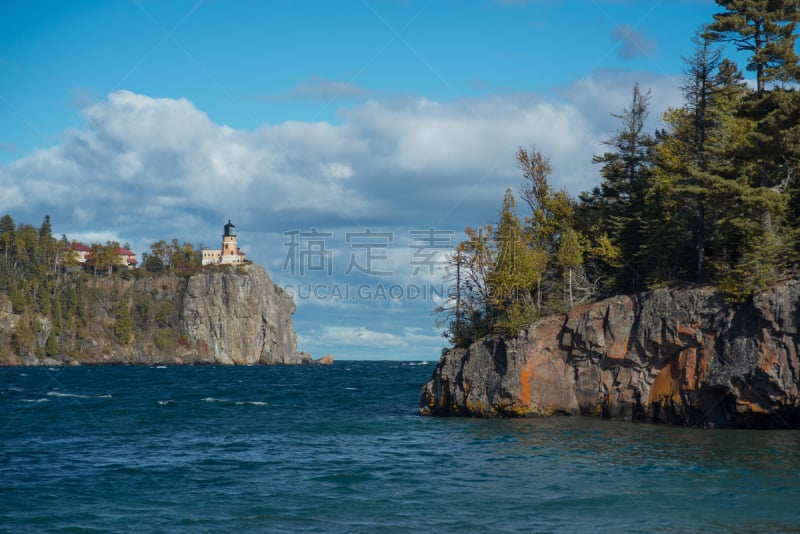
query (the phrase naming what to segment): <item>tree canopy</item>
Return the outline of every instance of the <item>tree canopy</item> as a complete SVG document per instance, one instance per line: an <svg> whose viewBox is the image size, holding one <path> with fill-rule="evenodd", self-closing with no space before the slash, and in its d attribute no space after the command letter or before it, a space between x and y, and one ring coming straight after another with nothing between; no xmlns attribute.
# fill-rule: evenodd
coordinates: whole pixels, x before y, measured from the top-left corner
<svg viewBox="0 0 800 534"><path fill-rule="evenodd" d="M562 312L582 302L621 293L699 283L712 283L734 304L746 301L782 277L800 273L800 93L796 88L800 77L796 47L800 0L716 0L722 10L694 36L695 51L684 60L683 105L667 110L662 117L663 129L648 133L645 127L650 108L650 92L634 84L628 107L611 115L619 121L617 130L605 143L607 150L595 156L599 185L575 198L553 187L550 176L554 171L548 157L536 149L518 149L517 158L523 178L519 193L527 209L523 221L517 217L515 197L507 190L496 226L466 230L468 239L460 244L450 263L455 289L450 300L436 310L447 327L445 334L455 345L465 345L491 332L515 336L520 327L546 313ZM726 44L747 55L746 70L755 73L755 88L749 88L736 64L722 53Z"/></svg>

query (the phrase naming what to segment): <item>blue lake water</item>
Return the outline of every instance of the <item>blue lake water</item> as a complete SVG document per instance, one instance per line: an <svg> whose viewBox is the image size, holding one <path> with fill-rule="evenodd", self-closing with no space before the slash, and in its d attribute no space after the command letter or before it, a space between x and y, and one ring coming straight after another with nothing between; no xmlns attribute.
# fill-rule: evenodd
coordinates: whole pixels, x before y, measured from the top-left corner
<svg viewBox="0 0 800 534"><path fill-rule="evenodd" d="M460 532L547 532L800 531L800 435L794 431L709 430L575 418L520 420L434 419L417 416L419 389L432 373L434 363L340 361L331 366L287 367L132 367L0 368L0 530L11 532Z"/></svg>

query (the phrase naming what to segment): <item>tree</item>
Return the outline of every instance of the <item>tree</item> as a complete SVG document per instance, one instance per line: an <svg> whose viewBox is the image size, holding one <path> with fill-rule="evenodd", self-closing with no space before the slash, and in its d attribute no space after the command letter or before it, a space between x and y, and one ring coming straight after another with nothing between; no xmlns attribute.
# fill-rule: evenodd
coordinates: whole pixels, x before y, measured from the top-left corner
<svg viewBox="0 0 800 534"><path fill-rule="evenodd" d="M494 254L489 240L494 233L492 226L488 225L480 229L468 228L464 230L467 238L456 247L455 253L451 256L448 271L455 285L446 302L436 308L433 313L437 316L437 325L446 327L443 334L454 346L461 347L466 346L490 333L492 316L488 278L494 261Z"/></svg>
<svg viewBox="0 0 800 534"><path fill-rule="evenodd" d="M165 271L165 266L160 256L154 254L150 254L144 253L143 256L142 268L147 271L153 273L161 273Z"/></svg>
<svg viewBox="0 0 800 534"><path fill-rule="evenodd" d="M643 243L640 227L643 217L644 197L652 164L652 151L657 141L643 130L649 113L650 92L642 93L637 83L632 90L631 105L620 114L612 114L621 124L615 136L605 142L612 150L592 159L593 163L602 165L600 173L603 179L601 186L593 192L593 198L586 200L592 204L592 209L599 218L598 223L606 229L612 242L621 251L621 260L628 268L630 278L620 277L617 282L620 288L634 291L641 288L644 279L637 261L637 254Z"/></svg>
<svg viewBox="0 0 800 534"><path fill-rule="evenodd" d="M715 0L726 11L713 15L715 22L709 25L705 35L712 40L732 43L738 51L750 52L746 68L756 74L757 93L763 92L767 83L774 82L790 82L798 80L798 56L795 50L797 36L795 32L800 16L800 0Z"/></svg>
<svg viewBox="0 0 800 534"><path fill-rule="evenodd" d="M57 337L53 329L51 329L48 335L46 343L45 351L48 356L54 356L60 353L59 346Z"/></svg>
<svg viewBox="0 0 800 534"><path fill-rule="evenodd" d="M93 270L94 274L98 272L106 271L109 278L112 273L114 265L119 264L119 259L118 250L120 247L118 242L109 241L104 245L97 243L93 243L90 248L91 249L87 263Z"/></svg>
<svg viewBox="0 0 800 534"><path fill-rule="evenodd" d="M3 248L3 254L6 259L8 259L12 249L16 227L12 217L8 213L0 219L0 244Z"/></svg>
<svg viewBox="0 0 800 534"><path fill-rule="evenodd" d="M686 104L682 108L666 110L663 120L667 125L667 131L662 132L655 150L654 166L645 200L650 216L642 222L645 236L643 256L647 265L649 286L692 279L701 283L705 278L707 240L721 207L721 178L713 172L721 139L724 135L724 114L729 111L721 105L724 95L728 95L728 103L741 78L726 71L724 75L719 74L723 65L720 50L711 46L711 41L701 34L694 38L695 48L693 55L684 59L686 66L682 89Z"/></svg>
<svg viewBox="0 0 800 534"><path fill-rule="evenodd" d="M522 225L514 212L516 205L513 193L509 188L505 194L499 221L494 236L496 247L495 260L487 280L491 289L491 303L497 314L496 327L508 335L515 335L521 326L532 321L536 317L531 292L546 265L546 255L534 253L523 240Z"/></svg>
<svg viewBox="0 0 800 534"><path fill-rule="evenodd" d="M570 308L575 306L573 290L574 271L582 265L583 261L583 252L578 233L572 227L566 227L562 233L559 244L559 248L556 254L556 261L566 275L568 286L568 295Z"/></svg>
<svg viewBox="0 0 800 534"><path fill-rule="evenodd" d="M115 314L115 323L114 332L117 339L121 344L126 344L132 339L132 320L127 299L120 299L117 306Z"/></svg>

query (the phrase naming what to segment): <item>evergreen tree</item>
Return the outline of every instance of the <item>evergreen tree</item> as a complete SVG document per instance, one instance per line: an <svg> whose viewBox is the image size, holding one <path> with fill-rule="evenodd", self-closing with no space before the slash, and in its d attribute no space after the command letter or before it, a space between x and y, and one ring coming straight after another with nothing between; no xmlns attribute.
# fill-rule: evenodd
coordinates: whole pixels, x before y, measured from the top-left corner
<svg viewBox="0 0 800 534"><path fill-rule="evenodd" d="M790 82L798 80L798 56L795 49L797 23L800 19L800 0L715 0L725 11L714 15L715 22L709 25L706 35L713 40L732 43L738 51L750 52L746 69L756 73L757 92L764 92L767 83L776 82Z"/></svg>
<svg viewBox="0 0 800 534"><path fill-rule="evenodd" d="M594 211L599 210L600 222L607 230L612 242L621 252L621 260L627 268L625 272L618 273L617 286L625 291L635 291L643 288L644 279L637 261L637 254L643 243L640 226L644 216L644 197L652 161L652 151L656 139L643 131L649 111L650 92L642 93L637 83L632 90L631 105L620 114L611 114L620 121L620 127L615 136L605 143L613 150L593 158L593 163L602 164L601 173L603 180L600 188L594 192L595 198L591 199Z"/></svg>
<svg viewBox="0 0 800 534"><path fill-rule="evenodd" d="M713 172L716 147L723 134L723 114L721 86L733 79L728 72L723 78L718 74L722 64L720 50L711 47L709 39L699 36L694 39L696 47L692 56L684 59L686 66L682 88L686 103L683 108L667 110L663 119L669 128L659 136L652 178L645 200L649 214L643 224L643 232L647 237L640 257L645 258L649 286L675 283L686 280L704 281L706 274L706 250L710 232L722 206L721 178Z"/></svg>
<svg viewBox="0 0 800 534"><path fill-rule="evenodd" d="M535 316L534 304L532 298L531 291L545 267L547 257L535 254L523 240L522 225L515 213L516 203L512 192L509 188L505 194L499 222L494 235L496 246L495 261L488 278L491 289L491 302L498 316L496 323L497 328L507 334L515 335L521 326L532 321Z"/></svg>
<svg viewBox="0 0 800 534"><path fill-rule="evenodd" d="M48 356L53 356L58 355L60 351L57 336L52 328L48 335L46 343L45 351Z"/></svg>
<svg viewBox="0 0 800 534"><path fill-rule="evenodd" d="M115 323L114 332L117 339L121 344L126 344L132 339L132 319L131 317L127 299L120 299L117 306L115 314Z"/></svg>

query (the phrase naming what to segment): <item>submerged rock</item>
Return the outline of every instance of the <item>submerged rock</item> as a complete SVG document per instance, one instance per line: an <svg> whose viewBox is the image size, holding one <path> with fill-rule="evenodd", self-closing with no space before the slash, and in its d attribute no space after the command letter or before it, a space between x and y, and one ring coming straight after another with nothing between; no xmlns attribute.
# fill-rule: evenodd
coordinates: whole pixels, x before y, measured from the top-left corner
<svg viewBox="0 0 800 534"><path fill-rule="evenodd" d="M576 307L564 315L547 316L521 331L515 340L492 336L467 348L446 351L420 395L420 414L439 416L514 416L589 415L609 418L721 427L773 428L800 427L800 359L800 281L790 281L759 294L749 305L729 306L714 289L657 290L633 296L620 296Z"/></svg>

